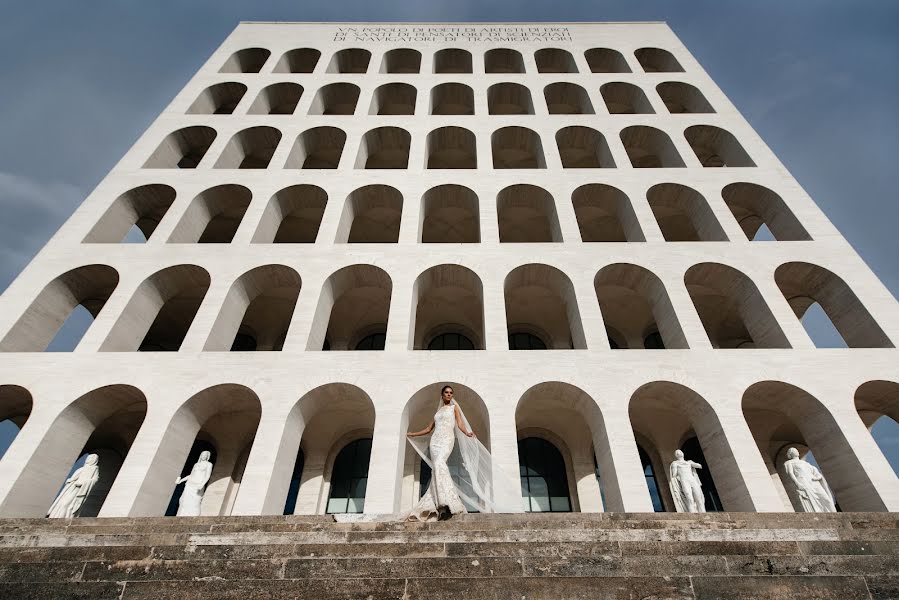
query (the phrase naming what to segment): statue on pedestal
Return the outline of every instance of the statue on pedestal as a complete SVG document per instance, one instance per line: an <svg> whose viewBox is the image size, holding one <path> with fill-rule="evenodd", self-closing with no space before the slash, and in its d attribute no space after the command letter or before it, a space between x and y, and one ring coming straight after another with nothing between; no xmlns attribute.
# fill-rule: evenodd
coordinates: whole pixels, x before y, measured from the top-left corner
<svg viewBox="0 0 899 600"><path fill-rule="evenodd" d="M816 467L800 458L798 449L790 447L787 452L787 459L782 466L789 477L799 497L803 512L836 512L836 507L829 488L822 474Z"/></svg>
<svg viewBox="0 0 899 600"><path fill-rule="evenodd" d="M677 512L688 512L693 513L706 512L705 500L697 470L703 467L698 463L684 459L684 453L678 449L675 453L675 459L669 466L669 484L671 493Z"/></svg>
<svg viewBox="0 0 899 600"><path fill-rule="evenodd" d="M62 489L48 510L47 516L51 518L70 518L76 516L93 487L99 479L98 454L89 454L85 460L85 464L74 472L66 481Z"/></svg>
<svg viewBox="0 0 899 600"><path fill-rule="evenodd" d="M198 460L192 468L189 476L176 478L176 485L184 482L185 486L179 500L176 516L200 516L200 510L206 484L210 479L213 465L210 461L210 451L202 451Z"/></svg>

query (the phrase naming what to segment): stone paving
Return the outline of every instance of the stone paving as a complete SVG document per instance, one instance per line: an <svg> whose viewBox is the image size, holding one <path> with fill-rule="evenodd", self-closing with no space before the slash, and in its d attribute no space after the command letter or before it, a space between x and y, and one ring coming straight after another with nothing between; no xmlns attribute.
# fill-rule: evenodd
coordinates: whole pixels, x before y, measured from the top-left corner
<svg viewBox="0 0 899 600"><path fill-rule="evenodd" d="M0 597L7 599L104 599L225 598L404 600L472 598L498 600L638 599L786 598L883 599L899 597L899 517L892 513L789 514L711 513L701 515L605 513L583 514L465 515L440 523L336 523L326 516L77 519L73 520L20 519L0 521Z"/></svg>

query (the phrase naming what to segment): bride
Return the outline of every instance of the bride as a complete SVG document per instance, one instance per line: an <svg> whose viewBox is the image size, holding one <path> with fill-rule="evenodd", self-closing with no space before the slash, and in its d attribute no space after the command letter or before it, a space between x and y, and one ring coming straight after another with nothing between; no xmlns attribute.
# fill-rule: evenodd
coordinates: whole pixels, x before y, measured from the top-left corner
<svg viewBox="0 0 899 600"><path fill-rule="evenodd" d="M468 438L474 438L475 434L467 427L461 410L452 397L454 392L452 386L446 385L441 389L441 403L431 423L421 431L406 433L409 439L433 433L428 444L429 456L421 455L427 460L433 471L429 487L419 502L412 510L408 519L423 521L445 519L454 514L459 514L468 512L457 490L451 475L447 461L452 453L455 445L455 433L457 426L460 433ZM420 445L412 442L413 446L421 453Z"/></svg>

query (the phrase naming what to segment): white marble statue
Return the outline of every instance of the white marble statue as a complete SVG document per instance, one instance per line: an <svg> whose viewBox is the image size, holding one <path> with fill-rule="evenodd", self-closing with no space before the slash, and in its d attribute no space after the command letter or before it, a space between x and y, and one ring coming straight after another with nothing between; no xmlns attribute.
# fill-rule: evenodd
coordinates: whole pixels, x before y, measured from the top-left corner
<svg viewBox="0 0 899 600"><path fill-rule="evenodd" d="M671 493L677 512L688 512L693 513L706 512L705 500L697 470L703 467L698 463L684 459L684 453L678 449L675 453L675 459L669 466L669 484Z"/></svg>
<svg viewBox="0 0 899 600"><path fill-rule="evenodd" d="M179 500L176 516L200 516L201 505L206 485L211 476L213 466L210 460L210 451L202 451L197 462L193 466L189 476L176 478L176 485L184 482L185 486Z"/></svg>
<svg viewBox="0 0 899 600"><path fill-rule="evenodd" d="M76 516L93 487L99 479L98 454L89 454L86 459L84 465L75 471L66 481L62 489L50 507L47 516L51 518L70 518Z"/></svg>
<svg viewBox="0 0 899 600"><path fill-rule="evenodd" d="M822 474L815 466L800 458L798 449L790 447L787 452L787 459L782 466L789 477L799 497L804 512L836 512L836 507L829 488Z"/></svg>

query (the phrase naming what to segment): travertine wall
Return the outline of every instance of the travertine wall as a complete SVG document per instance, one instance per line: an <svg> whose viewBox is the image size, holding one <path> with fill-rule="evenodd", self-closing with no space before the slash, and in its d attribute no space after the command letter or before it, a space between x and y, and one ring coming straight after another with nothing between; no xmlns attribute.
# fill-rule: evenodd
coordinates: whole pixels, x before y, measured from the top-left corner
<svg viewBox="0 0 899 600"><path fill-rule="evenodd" d="M281 513L298 447L305 449L305 467L296 512L324 512L334 457L353 439L373 437L365 512L386 513L410 507L418 473L402 434L423 427L442 382L452 382L479 435L512 476L518 470L517 439L538 435L557 445L565 458L572 504L581 510L652 511L636 442L652 456L661 488L671 452L696 433L726 510L775 511L791 509L773 463L783 441L811 447L845 510L899 510L899 482L856 411L856 389L879 380L878 411L895 414L898 397L899 306L667 27L661 23L376 25L248 23L239 25L0 299L0 392L6 417L29 418L0 463L0 515L41 516L85 444L115 444L128 454L100 512L101 516L161 515L196 433L217 444L220 456L204 506L204 514ZM224 352L257 298L254 320L267 327L296 298L286 335L265 342L281 351ZM820 301L853 349L816 349L797 318L811 302ZM190 325L178 352L135 352L159 310L172 297L181 297L163 326ZM72 308L80 303L98 316L73 353L40 353ZM273 244L278 217L294 209L320 224L313 244ZM533 114L489 114L489 87L508 82L527 87ZM670 113L655 86L667 82L689 83L715 112ZM625 195L593 214L571 201L576 190L589 183L611 186ZM485 52L499 47L519 51L523 73L485 73ZM619 220L612 242L583 242L577 217ZM420 72L385 73L384 53L401 47L420 51ZM282 56L295 48L314 48L322 53L311 73L286 73ZM433 88L449 83L470 87L474 114L431 114L433 107L465 102L464 87L432 99ZM212 129L216 137L194 168L173 168L188 145L208 143L210 129L168 136L193 125ZM425 351L428 336L465 333L477 351ZM667 50L684 70L667 73L643 69L644 48ZM608 63L631 72L592 73L586 51L611 48L621 55ZM721 191L743 181L768 188L738 202L732 214ZM436 231L475 243L420 243L436 226L423 218L425 209L443 208ZM391 82L415 88L414 115L369 114L409 99L410 88L376 91ZM534 334L554 351L509 351L508 334ZM737 218L751 231L753 219L764 220L784 242L750 242ZM252 47L270 51L257 72L244 73L235 53ZM467 187L463 200L423 201L430 189L451 183ZM145 244L114 243L140 217L153 233ZM383 352L342 352L369 334L387 333ZM315 199L270 200L287 187L306 184L320 187ZM247 87L231 114L207 114L222 95L238 92ZM348 87L319 91L333 82L359 86L353 114L321 114L347 110ZM217 228L238 225L231 243L207 243L222 233L204 227L214 217ZM632 349L657 328L668 350ZM500 242L500 223L510 223L513 239L548 237L548 242ZM300 84L303 92L291 114L262 114L291 108L297 88L263 89L282 82ZM436 55L447 47L470 51L471 73L433 72L467 66L466 54ZM343 62L334 55L350 47L371 52L367 68L353 52ZM521 103L520 87L496 93L498 103ZM477 169L425 168L470 163L473 134ZM391 68L408 70L415 53L405 53ZM363 168L404 163L404 140L410 145L405 169ZM687 109L705 110L704 102L691 96L681 102ZM592 453L601 472L606 506L602 507ZM538 72L538 60L574 73ZM356 243L394 232L395 243ZM593 114L550 114L576 105ZM632 350L611 350L607 335ZM130 427L116 425L127 405ZM602 168L562 168L566 165L598 163ZM339 73L340 64L367 73ZM493 168L510 162L527 168Z"/></svg>

